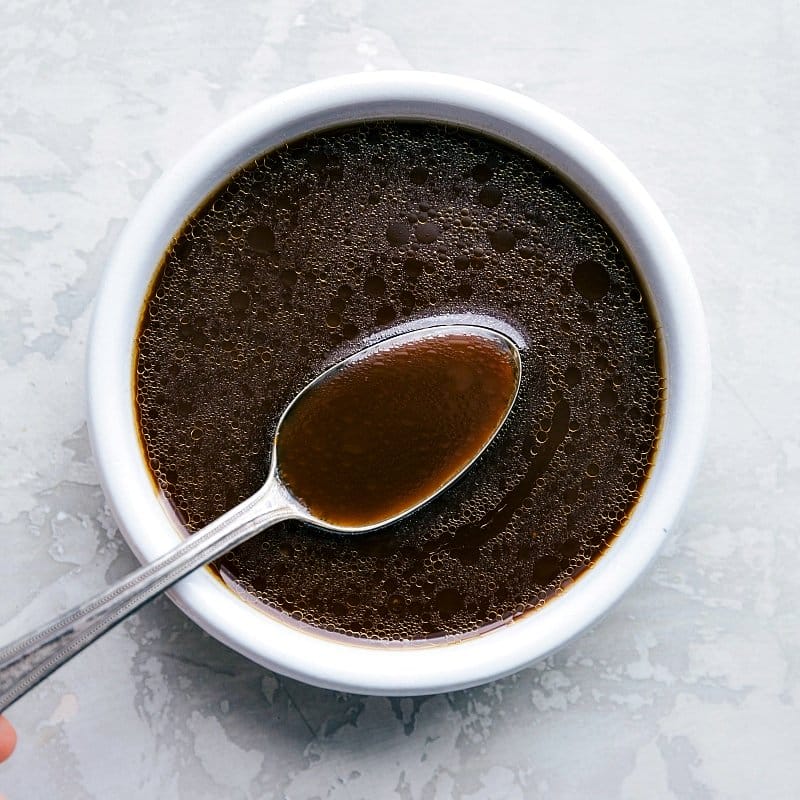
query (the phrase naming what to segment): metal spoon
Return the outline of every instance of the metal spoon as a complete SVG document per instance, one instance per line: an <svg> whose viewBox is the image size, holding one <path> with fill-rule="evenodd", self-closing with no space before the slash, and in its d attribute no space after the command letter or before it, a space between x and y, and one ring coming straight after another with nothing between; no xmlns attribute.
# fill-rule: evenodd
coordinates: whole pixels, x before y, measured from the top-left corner
<svg viewBox="0 0 800 800"><path fill-rule="evenodd" d="M333 366L312 381L293 399L280 418L272 444L270 473L262 488L249 498L207 526L187 538L161 558L141 568L86 602L46 625L0 650L0 712L106 631L187 574L219 557L271 525L290 519L299 520L323 529L346 535L366 533L390 524L410 514L442 492L469 468L494 438L510 412L519 388L521 369L519 350L513 341L500 332L482 326L457 324L432 326L389 338L362 350ZM458 334L484 337L506 349L515 367L516 385L504 414L480 448L461 467L458 472L420 501L396 514L364 527L347 527L335 525L313 515L280 479L277 443L284 420L300 400L320 383L346 368L353 362L379 350L402 345L428 337Z"/></svg>

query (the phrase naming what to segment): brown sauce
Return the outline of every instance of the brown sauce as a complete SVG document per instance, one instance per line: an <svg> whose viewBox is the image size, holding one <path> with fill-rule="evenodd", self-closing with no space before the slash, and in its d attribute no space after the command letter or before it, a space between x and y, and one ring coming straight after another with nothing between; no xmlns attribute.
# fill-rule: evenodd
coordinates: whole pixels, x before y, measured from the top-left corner
<svg viewBox="0 0 800 800"><path fill-rule="evenodd" d="M460 332L427 336L389 346L368 349L363 356L314 384L295 401L280 425L276 444L279 478L317 518L339 527L367 527L391 519L424 502L455 477L484 449L505 417L516 391L517 369L510 347L485 336Z"/></svg>
<svg viewBox="0 0 800 800"><path fill-rule="evenodd" d="M618 533L636 503L654 457L662 407L663 383L657 327L632 263L606 224L559 177L529 156L481 135L434 124L371 123L340 128L305 138L259 158L234 176L188 221L168 253L143 312L136 365L136 394L143 444L160 490L189 530L197 530L256 491L268 475L272 432L292 397L324 369L362 348L366 339L446 318L513 328L521 346L522 380L515 405L499 434L473 467L441 496L398 524L368 535L343 536L292 523L275 526L217 562L225 582L268 612L333 633L385 641L466 635L535 609L592 565Z"/></svg>

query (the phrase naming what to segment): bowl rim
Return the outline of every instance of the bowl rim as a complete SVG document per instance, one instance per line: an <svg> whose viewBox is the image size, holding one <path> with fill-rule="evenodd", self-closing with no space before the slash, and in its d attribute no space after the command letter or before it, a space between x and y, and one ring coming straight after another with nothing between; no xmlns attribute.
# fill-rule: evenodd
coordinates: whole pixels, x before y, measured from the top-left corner
<svg viewBox="0 0 800 800"><path fill-rule="evenodd" d="M674 522L698 468L707 428L711 386L708 342L700 299L688 265L664 217L642 186L613 154L573 122L527 97L477 80L436 73L390 71L341 76L306 84L266 99L233 117L200 141L152 187L125 228L102 278L89 335L87 358L87 393L90 440L103 490L127 543L142 562L154 560L180 541L178 529L157 494L139 445L131 382L134 340L145 295L166 246L187 216L238 167L280 143L314 130L367 118L431 119L481 130L530 152L569 180L590 201L631 253L658 317L666 363L667 387L662 432L655 462L642 495L629 520L607 552L567 590L536 611L487 632L456 641L404 647L390 647L322 635L265 614L226 587L206 569L191 574L167 592L172 600L208 633L254 661L280 673L325 688L379 695L415 695L460 689L505 676L554 652L606 613L649 565Z"/></svg>

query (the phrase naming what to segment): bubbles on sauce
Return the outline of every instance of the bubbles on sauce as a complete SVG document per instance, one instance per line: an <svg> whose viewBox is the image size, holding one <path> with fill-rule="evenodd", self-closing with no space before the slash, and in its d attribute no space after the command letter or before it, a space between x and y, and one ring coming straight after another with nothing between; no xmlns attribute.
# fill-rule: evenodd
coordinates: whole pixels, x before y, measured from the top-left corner
<svg viewBox="0 0 800 800"><path fill-rule="evenodd" d="M575 288L581 296L590 301L595 301L604 297L610 289L610 279L605 267L596 260L588 260L577 264L574 268L572 277Z"/></svg>
<svg viewBox="0 0 800 800"><path fill-rule="evenodd" d="M656 334L648 305L624 252L600 218L550 172L529 157L475 134L435 125L369 123L301 140L259 159L236 176L189 221L165 260L142 321L135 384L143 440L157 484L186 526L194 531L254 492L266 477L271 433L280 414L297 391L324 368L362 347L364 338L440 315L489 315L515 328L526 343L519 399L503 431L468 474L442 497L387 532L345 538L285 523L250 541L218 564L226 580L271 611L334 633L388 641L464 635L533 610L572 583L613 539L635 503L653 457L663 393Z"/></svg>
<svg viewBox="0 0 800 800"><path fill-rule="evenodd" d="M411 232L410 228L406 223L398 222L391 222L386 229L386 237L390 244L397 246L408 243L411 237Z"/></svg>
<svg viewBox="0 0 800 800"><path fill-rule="evenodd" d="M510 230L504 229L499 229L489 233L489 239L492 247L499 253L507 253L515 246L516 242L514 235Z"/></svg>
<svg viewBox="0 0 800 800"><path fill-rule="evenodd" d="M386 285L384 280L379 274L373 274L366 277L364 284L364 289L367 294L373 297L383 297L386 292Z"/></svg>
<svg viewBox="0 0 800 800"><path fill-rule="evenodd" d="M488 208L494 208L499 204L502 198L502 193L498 187L493 185L487 185L478 192L478 199L479 203Z"/></svg>
<svg viewBox="0 0 800 800"><path fill-rule="evenodd" d="M247 233L246 239L248 246L258 253L267 254L273 252L275 245L275 240L273 232L268 227L260 225L254 225Z"/></svg>
<svg viewBox="0 0 800 800"><path fill-rule="evenodd" d="M415 237L417 241L423 244L429 244L435 241L438 237L440 232L438 226L432 222L422 222L415 227Z"/></svg>

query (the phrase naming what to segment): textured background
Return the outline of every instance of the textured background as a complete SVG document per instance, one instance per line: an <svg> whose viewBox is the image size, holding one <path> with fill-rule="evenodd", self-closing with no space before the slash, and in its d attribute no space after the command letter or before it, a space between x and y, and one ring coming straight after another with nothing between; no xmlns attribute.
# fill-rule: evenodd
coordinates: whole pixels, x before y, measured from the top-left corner
<svg viewBox="0 0 800 800"><path fill-rule="evenodd" d="M794 0L647 3L628 2L306 2L295 0L251 3L71 0L3 1L0 16L0 641L8 640L132 569L135 562L108 515L90 455L84 420L84 352L92 299L104 264L124 224L147 189L196 139L239 110L274 91L340 72L394 68L435 69L483 78L529 95L572 117L615 151L655 196L685 248L706 305L713 349L715 393L709 448L685 516L651 571L596 629L542 664L478 689L422 699L364 698L315 689L265 672L207 637L163 599L122 625L10 710L21 737L17 753L0 768L0 790L11 798L429 798L788 798L800 795L800 585L798 567L800 292L798 273L800 182L800 5Z"/></svg>

